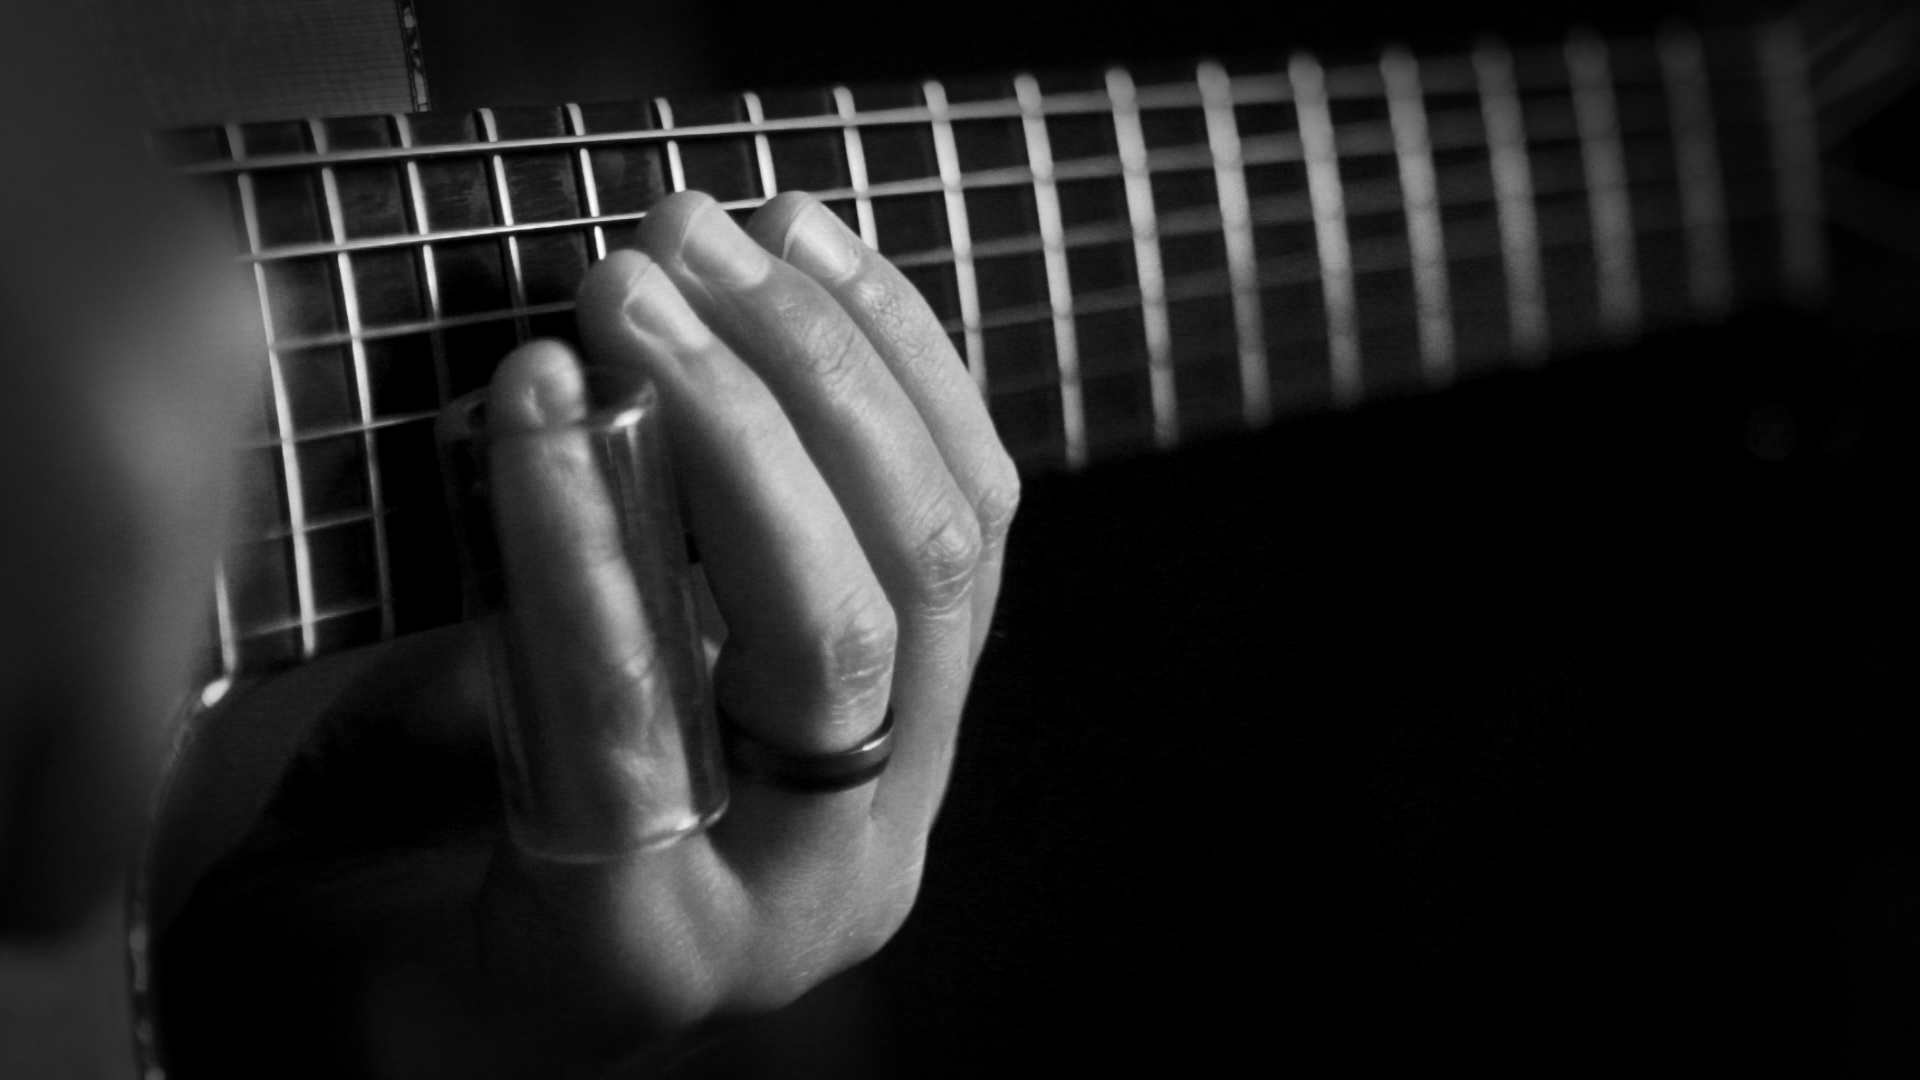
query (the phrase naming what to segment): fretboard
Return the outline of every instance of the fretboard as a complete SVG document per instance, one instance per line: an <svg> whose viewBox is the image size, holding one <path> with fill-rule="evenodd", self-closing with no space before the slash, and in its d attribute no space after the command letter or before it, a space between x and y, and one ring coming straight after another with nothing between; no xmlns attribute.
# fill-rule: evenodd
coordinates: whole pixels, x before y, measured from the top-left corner
<svg viewBox="0 0 1920 1080"><path fill-rule="evenodd" d="M432 420L449 398L482 385L505 352L531 336L573 337L572 296L581 275L667 192L700 188L743 215L780 189L812 190L911 276L943 319L1023 469L1062 469L1414 391L1818 291L1824 272L1815 121L1797 37L1787 23L1761 29L1606 41L1586 33L1530 49L1486 41L1465 55L1417 56L1394 48L1363 63L1325 65L1304 52L1267 67L1226 65L727 96L723 98L251 124L165 133L156 143L180 171L229 200L259 289L269 343L265 400L243 453L250 482L237 540L220 563L214 604L219 666L229 673L267 670L459 618L459 592Z"/></svg>

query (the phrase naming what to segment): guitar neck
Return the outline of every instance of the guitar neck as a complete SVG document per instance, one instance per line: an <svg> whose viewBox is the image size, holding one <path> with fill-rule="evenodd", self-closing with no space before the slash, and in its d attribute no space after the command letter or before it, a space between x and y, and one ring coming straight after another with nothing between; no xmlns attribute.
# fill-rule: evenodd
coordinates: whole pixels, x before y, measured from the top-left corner
<svg viewBox="0 0 1920 1080"><path fill-rule="evenodd" d="M244 454L251 479L238 541L221 564L215 598L218 657L226 673L265 670L459 618L459 594L431 420L448 399L485 383L498 359L529 336L573 337L572 294L583 273L666 193L696 187L743 214L780 189L811 190L908 273L941 316L1024 470L1060 469L1408 392L1818 291L1824 275L1814 116L1796 33L1785 22L1747 31L1606 40L1580 32L1555 45L1515 50L1490 41L1463 55L1419 57L1395 48L1365 63L1328 66L1301 52L1276 69L1204 63L1174 72L1129 71L600 105L250 124L162 133L155 144L187 176L229 201L263 300L269 391Z"/></svg>

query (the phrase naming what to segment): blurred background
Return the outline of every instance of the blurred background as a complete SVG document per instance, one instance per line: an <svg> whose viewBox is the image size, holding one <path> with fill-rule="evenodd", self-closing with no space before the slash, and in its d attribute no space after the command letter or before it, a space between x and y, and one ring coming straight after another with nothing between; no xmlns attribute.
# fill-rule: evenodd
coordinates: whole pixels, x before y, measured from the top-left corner
<svg viewBox="0 0 1920 1080"><path fill-rule="evenodd" d="M1916 229L1913 95L1887 103L1828 158L1884 198L1864 230L1836 230L1833 302L1816 313L1775 311L1424 396L1030 484L998 627L981 669L918 912L881 957L688 1064L684 1075L723 1077L1039 1076L1066 1072L1567 1075L1637 1071L1879 1077L1920 1075L1920 765L1916 544ZM1573 23L1638 34L1676 13L1710 25L1776 10L1742 0L1283 4L1240 0L1118 5L1102 0L617 3L594 0L415 0L428 87L440 109L1232 55L1368 52L1390 37L1431 51L1462 46L1481 30L1551 41Z"/></svg>

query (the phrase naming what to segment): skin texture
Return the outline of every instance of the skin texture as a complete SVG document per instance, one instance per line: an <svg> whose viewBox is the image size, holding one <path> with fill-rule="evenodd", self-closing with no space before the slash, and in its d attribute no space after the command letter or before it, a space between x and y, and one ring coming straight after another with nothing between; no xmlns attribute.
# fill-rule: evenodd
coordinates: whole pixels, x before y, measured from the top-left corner
<svg viewBox="0 0 1920 1080"><path fill-rule="evenodd" d="M1019 482L967 373L928 307L900 274L809 196L780 195L741 227L704 194L670 197L582 283L579 316L587 362L652 379L662 401L673 468L719 622L714 693L729 715L763 742L804 753L857 746L894 707L897 750L879 781L839 794L794 794L735 775L730 810L710 831L663 849L581 864L528 856L502 835L485 738L490 701L474 633L457 627L351 657L342 693L315 706L312 733L252 835L202 882L168 936L162 958L162 1013L179 1069L241 1074L266 1046L307 1046L290 1067L377 1075L546 1076L639 1072L672 1060L736 1018L778 1007L878 950L904 921L915 897L971 674L992 613ZM633 587L609 537L604 499L553 441L501 439L492 450L498 530L515 617L568 644L570 679L603 682L569 699L625 708L649 659L632 621L605 605ZM490 388L489 423L505 431L549 431L588 408L581 358L559 342L531 342L504 360Z"/></svg>

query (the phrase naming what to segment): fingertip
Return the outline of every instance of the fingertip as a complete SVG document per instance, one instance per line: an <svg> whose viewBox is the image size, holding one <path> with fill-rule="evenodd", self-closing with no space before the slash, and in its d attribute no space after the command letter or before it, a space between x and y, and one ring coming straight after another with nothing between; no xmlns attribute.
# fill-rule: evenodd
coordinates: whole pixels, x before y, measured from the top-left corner
<svg viewBox="0 0 1920 1080"><path fill-rule="evenodd" d="M580 421L589 409L585 378L571 349L559 341L539 340L522 345L504 359L491 380L488 399L489 425L495 433L538 431Z"/></svg>
<svg viewBox="0 0 1920 1080"><path fill-rule="evenodd" d="M789 235L797 221L812 207L821 205L817 198L805 192L787 191L774 196L752 215L746 227L749 234L767 250L784 257Z"/></svg>
<svg viewBox="0 0 1920 1080"><path fill-rule="evenodd" d="M635 235L637 248L656 259L665 261L677 258L684 238L691 225L707 208L719 205L712 197L701 191L682 191L668 196L652 206L637 227Z"/></svg>

